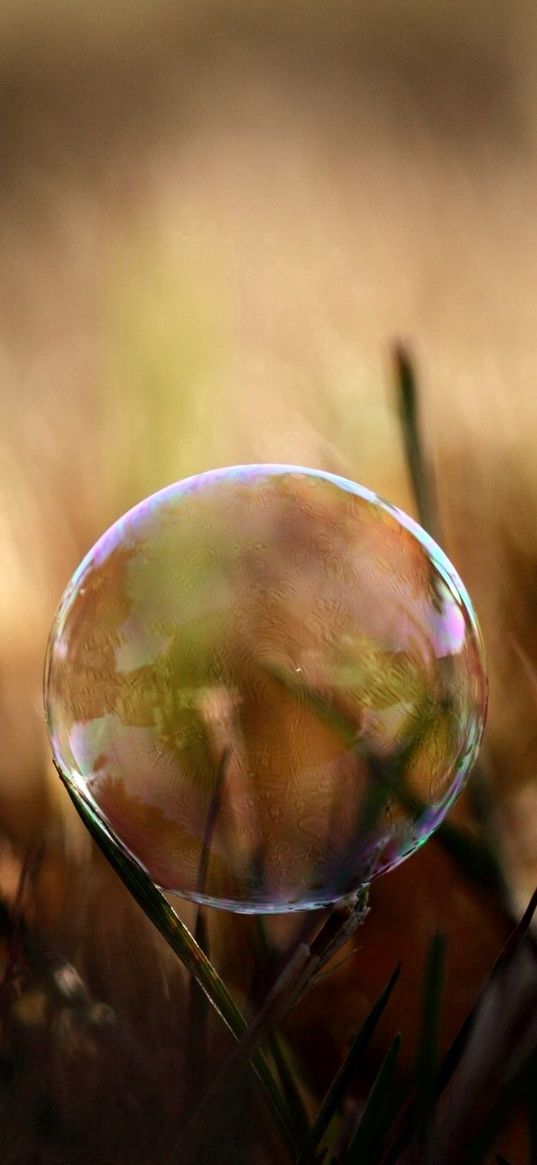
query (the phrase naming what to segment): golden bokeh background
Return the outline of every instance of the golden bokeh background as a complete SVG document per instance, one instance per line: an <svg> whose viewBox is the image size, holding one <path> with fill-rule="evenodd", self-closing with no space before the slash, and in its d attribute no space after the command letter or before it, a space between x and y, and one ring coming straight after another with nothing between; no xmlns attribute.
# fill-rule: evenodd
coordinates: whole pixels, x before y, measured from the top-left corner
<svg viewBox="0 0 537 1165"><path fill-rule="evenodd" d="M0 203L1 524L0 641L2 664L2 800L11 832L32 832L45 755L40 697L41 665L47 632L60 592L81 556L107 525L144 495L191 472L240 461L273 460L317 465L347 474L411 510L387 355L394 336L412 344L421 374L425 431L436 467L447 550L468 583L484 628L492 669L491 738L505 810L526 832L537 818L534 612L537 483L536 312L537 79L534 71L537 19L530 3L346 3L134 2L82 5L20 1L1 6L2 152ZM506 839L523 899L537 874L536 826L527 848L535 862L526 878L522 850Z"/></svg>

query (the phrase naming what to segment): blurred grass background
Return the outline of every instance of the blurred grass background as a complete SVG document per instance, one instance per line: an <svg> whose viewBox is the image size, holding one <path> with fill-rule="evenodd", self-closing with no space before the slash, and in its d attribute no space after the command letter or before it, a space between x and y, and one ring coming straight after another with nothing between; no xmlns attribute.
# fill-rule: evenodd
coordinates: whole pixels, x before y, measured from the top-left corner
<svg viewBox="0 0 537 1165"><path fill-rule="evenodd" d="M9 903L26 848L44 837L47 856L27 912L45 935L87 972L103 997L137 1015L162 965L147 954L145 929L128 975L118 969L116 942L131 929L131 910L119 888L115 915L110 878L96 860L51 771L42 715L41 676L47 633L61 592L82 555L112 521L143 496L188 473L237 461L276 460L317 465L349 475L411 511L413 506L392 390L389 350L394 338L405 337L419 362L424 423L437 478L447 549L470 589L484 630L491 670L491 707L485 759L492 805L489 823L509 884L511 905L518 912L537 882L536 592L537 588L537 229L537 12L529 0L384 0L325 4L312 0L211 0L95 0L91 7L59 0L5 0L0 10L0 550L0 895ZM358 995L370 996L406 948L413 959L438 921L455 935L452 1008L459 1015L504 931L493 906L462 885L433 847L380 886L370 923L370 951L340 986L340 1012L328 1045L345 1039ZM164 1015L170 999L167 962L160 999ZM98 917L103 878L111 918ZM414 1007L411 981L404 1006Z"/></svg>

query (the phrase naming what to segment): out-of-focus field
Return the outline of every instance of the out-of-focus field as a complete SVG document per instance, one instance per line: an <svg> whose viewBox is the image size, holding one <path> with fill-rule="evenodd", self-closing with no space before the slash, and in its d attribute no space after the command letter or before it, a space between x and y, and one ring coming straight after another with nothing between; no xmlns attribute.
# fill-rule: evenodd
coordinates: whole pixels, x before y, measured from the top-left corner
<svg viewBox="0 0 537 1165"><path fill-rule="evenodd" d="M146 930L136 951L138 976L118 969L117 935L128 933L133 919L127 904L98 865L88 880L89 846L52 772L43 724L41 674L48 629L61 592L80 558L105 528L137 500L175 479L212 466L257 460L316 465L352 476L408 510L413 508L393 396L389 352L393 338L405 337L419 362L424 424L436 471L447 551L468 585L482 623L491 667L491 702L486 754L493 813L491 824L517 911L537 882L537 631L537 228L537 15L529 1L345 3L98 1L90 6L7 0L0 12L0 832L0 893L10 902L21 855L41 838L48 861L31 911L45 934L96 982L110 1003L143 1013L150 991L166 1013L169 984ZM438 917L468 951L459 957L459 1014L501 939L502 926L483 919L482 903L432 870L427 907L415 887L411 865L379 892L393 937L386 970L394 964L398 939L419 952ZM402 918L401 897L413 908Z"/></svg>

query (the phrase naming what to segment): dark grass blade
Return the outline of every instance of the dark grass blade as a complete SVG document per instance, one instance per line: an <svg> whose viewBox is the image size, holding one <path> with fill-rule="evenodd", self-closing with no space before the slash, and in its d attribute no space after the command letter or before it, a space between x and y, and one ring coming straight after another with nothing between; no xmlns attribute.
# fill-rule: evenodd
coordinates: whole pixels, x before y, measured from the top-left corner
<svg viewBox="0 0 537 1165"><path fill-rule="evenodd" d="M305 1160L309 1159L311 1140L311 1131L310 1122L286 1049L278 1032L274 1030L268 1036L267 1047L278 1078L282 1092L285 1097L290 1118L296 1131L301 1153L305 1154ZM253 944L256 960L256 990L255 997L262 999L274 974L276 963L274 951L268 937L264 921L262 915L255 915L252 921L252 932Z"/></svg>
<svg viewBox="0 0 537 1165"><path fill-rule="evenodd" d="M426 970L422 1009L420 1039L416 1062L416 1130L424 1157L428 1138L429 1127L434 1118L435 1109L439 1055L439 1039L442 993L444 981L446 943L444 936L438 932L434 935L431 945Z"/></svg>
<svg viewBox="0 0 537 1165"><path fill-rule="evenodd" d="M324 1135L333 1117L345 1098L348 1088L373 1035L379 1021L391 996L400 974L400 965L398 965L365 1020L331 1085L323 1101L312 1130L312 1141L316 1147Z"/></svg>
<svg viewBox="0 0 537 1165"><path fill-rule="evenodd" d="M498 891L504 889L504 877L496 857L487 841L475 837L469 830L460 828L448 820L444 820L437 828L434 835L436 840L455 862L463 874L476 884L487 886ZM425 804L401 783L398 792L399 797L405 809L416 817L425 811Z"/></svg>
<svg viewBox="0 0 537 1165"><path fill-rule="evenodd" d="M248 1028L214 1080L184 1130L185 1141L188 1145L185 1165L193 1165L202 1148L208 1119L217 1120L224 1115L234 1088L259 1046L268 1040L275 1029L283 1020L307 988L326 959L338 947L340 938L345 941L363 918L362 895L358 893L351 900L336 904L310 945L306 941L296 944L290 956L270 989Z"/></svg>
<svg viewBox="0 0 537 1165"><path fill-rule="evenodd" d="M537 1074L530 1084L527 1101L528 1117L529 1145L529 1157L530 1165L537 1165Z"/></svg>
<svg viewBox="0 0 537 1165"><path fill-rule="evenodd" d="M518 1101L528 1094L534 1083L537 1073L537 1047L534 1047L519 1069L504 1085L491 1113L487 1117L479 1131L466 1146L463 1165L481 1165L511 1116L514 1108Z"/></svg>
<svg viewBox="0 0 537 1165"><path fill-rule="evenodd" d="M400 1047L400 1035L397 1034L384 1059L366 1102L359 1126L353 1139L345 1160L345 1165L372 1165L373 1151L382 1131L385 1115L396 1070Z"/></svg>
<svg viewBox="0 0 537 1165"><path fill-rule="evenodd" d="M441 845L457 864L465 876L478 885L482 885L498 891L504 891L504 878L498 860L491 847L486 841L475 837L468 831L462 829L446 819L438 828L435 835Z"/></svg>
<svg viewBox="0 0 537 1165"><path fill-rule="evenodd" d="M477 998L452 1042L438 1070L436 1081L436 1102L438 1100L456 1073L471 1038L481 1005L490 984L514 957L521 943L528 940L528 931L534 913L537 907L537 890L532 897L524 914L504 945L482 987ZM409 1097L393 1131L393 1139L382 1159L382 1165L395 1165L414 1136L416 1129L416 1121L414 1097Z"/></svg>
<svg viewBox="0 0 537 1165"><path fill-rule="evenodd" d="M296 1077L288 1058L285 1046L278 1032L274 1030L269 1038L267 1046L278 1077L281 1089L286 1101L287 1107L296 1135L296 1142L299 1147L299 1161L309 1162L312 1158L311 1149L311 1128L307 1113L296 1081Z"/></svg>
<svg viewBox="0 0 537 1165"><path fill-rule="evenodd" d="M425 808L404 786L404 772L432 719L432 710L426 703L421 713L418 731L401 747L400 755L391 759L389 766L383 766L374 756L366 758L374 772L374 779L370 784L357 827L358 831L372 830L380 818L387 803L395 796L406 810L418 814ZM435 832L436 839L456 862L463 874L476 884L502 890L504 886L504 878L499 864L490 845L450 822L444 820ZM317 692L304 683L299 683L278 668L264 662L258 665L299 700L304 700L339 735L346 747L361 747L356 726ZM341 868L345 862L345 855L339 855L338 863Z"/></svg>
<svg viewBox="0 0 537 1165"><path fill-rule="evenodd" d="M392 351L395 384L406 458L408 466L420 524L440 545L444 546L435 477L423 438L420 419L419 391L415 366L411 352L403 342L394 343ZM501 892L505 892L505 879L499 863L495 857L492 846L475 842L476 848L457 838L457 832L446 822L446 827L438 831L439 838L453 854L461 866L474 880L491 886ZM474 766L470 797L477 818L487 834L491 827L490 799L483 776L480 761Z"/></svg>
<svg viewBox="0 0 537 1165"><path fill-rule="evenodd" d="M268 993L250 1025L215 1077L183 1131L185 1149L183 1165L195 1165L206 1144L208 1124L223 1125L234 1093L250 1061L256 1057L260 1045L266 1041L291 1008L295 999L297 987L311 962L311 950L306 944L299 944ZM296 1147L296 1133L293 1129L293 1140Z"/></svg>
<svg viewBox="0 0 537 1165"><path fill-rule="evenodd" d="M437 495L432 468L425 454L420 425L417 383L414 364L408 349L401 343L394 345L393 354L396 388L406 456L417 506L420 524L437 541L441 541L441 532L437 501Z"/></svg>
<svg viewBox="0 0 537 1165"><path fill-rule="evenodd" d="M386 804L394 797L400 800L406 810L416 814L423 812L424 807L404 786L404 772L432 719L432 710L426 705L422 710L418 731L402 746L399 756L392 758L385 771L375 757L367 757L368 762L375 771L361 814L357 829L362 832L372 830L381 817ZM457 864L465 876L478 885L485 885L501 891L504 886L503 874L491 846L449 821L443 821L434 836ZM347 747L354 743L360 749L356 726L313 689L302 683L298 683L279 670L264 662L261 666L275 680L300 699L305 700L340 736ZM344 864L346 856L340 854L338 862Z"/></svg>
<svg viewBox="0 0 537 1165"><path fill-rule="evenodd" d="M195 978L191 976L190 985L186 1029L184 1061L188 1068L184 1075L183 1116L185 1120L197 1096L203 1089L207 1071L207 1033L209 1006L208 997ZM202 907L198 907L194 936L197 945L208 955L209 947L206 917Z"/></svg>
<svg viewBox="0 0 537 1165"><path fill-rule="evenodd" d="M444 979L445 940L438 931L433 938L427 963L422 1004L420 1039L415 1062L415 1087L403 1100L399 1112L394 1114L394 1124L392 1128L392 1142L382 1159L383 1165L393 1165L416 1136L418 1159L426 1162L428 1140L438 1097L438 1052L441 997Z"/></svg>
<svg viewBox="0 0 537 1165"><path fill-rule="evenodd" d="M521 943L526 939L533 916L537 908L537 889L532 896L524 914L504 945L489 974L475 1002L449 1048L440 1070L438 1085L439 1092L443 1091L452 1077L461 1059L469 1039L481 1001L486 991L488 983L495 978L513 957Z"/></svg>
<svg viewBox="0 0 537 1165"><path fill-rule="evenodd" d="M246 1021L217 972L198 945L186 926L168 903L163 893L154 885L149 877L120 846L102 819L85 803L77 789L58 771L71 799L88 830L140 906L205 993L214 1008L239 1042L248 1028ZM295 1139L285 1101L270 1067L264 1056L256 1049L252 1057L253 1066L265 1096L289 1149L293 1150Z"/></svg>
<svg viewBox="0 0 537 1165"><path fill-rule="evenodd" d="M221 807L223 787L225 779L226 771L231 752L230 748L225 748L215 774L211 799L207 816L201 850L197 879L197 892L201 893L205 892L212 839Z"/></svg>
<svg viewBox="0 0 537 1165"><path fill-rule="evenodd" d="M207 1074L207 1032L209 1003L206 994L200 987L195 978L191 977L185 1045L184 1063L189 1067L184 1076L183 1113L186 1119L202 1090ZM197 878L197 890L201 895L205 891L212 840L221 805L222 791L230 751L225 749L215 774L213 788L205 826ZM199 947L207 953L209 949L207 921L203 907L198 907L194 931L194 937Z"/></svg>
<svg viewBox="0 0 537 1165"><path fill-rule="evenodd" d="M320 693L303 681L298 680L293 676L276 665L266 660L257 660L258 667L299 701L305 703L314 710L325 723L329 724L340 737L344 744L349 747L357 742L360 734L357 726Z"/></svg>

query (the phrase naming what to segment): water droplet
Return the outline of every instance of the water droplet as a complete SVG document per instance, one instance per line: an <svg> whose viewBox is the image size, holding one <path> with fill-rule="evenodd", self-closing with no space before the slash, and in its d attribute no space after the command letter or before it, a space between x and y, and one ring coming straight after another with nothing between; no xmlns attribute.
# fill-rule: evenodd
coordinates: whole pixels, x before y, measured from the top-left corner
<svg viewBox="0 0 537 1165"><path fill-rule="evenodd" d="M437 827L463 784L476 753L485 717L486 685L480 636L467 592L442 551L411 520L358 485L326 473L280 466L249 466L215 471L175 484L144 501L119 520L85 557L61 600L51 634L46 663L46 708L54 758L63 776L99 812L119 840L158 885L188 898L242 911L285 911L329 904L404 858Z"/></svg>

